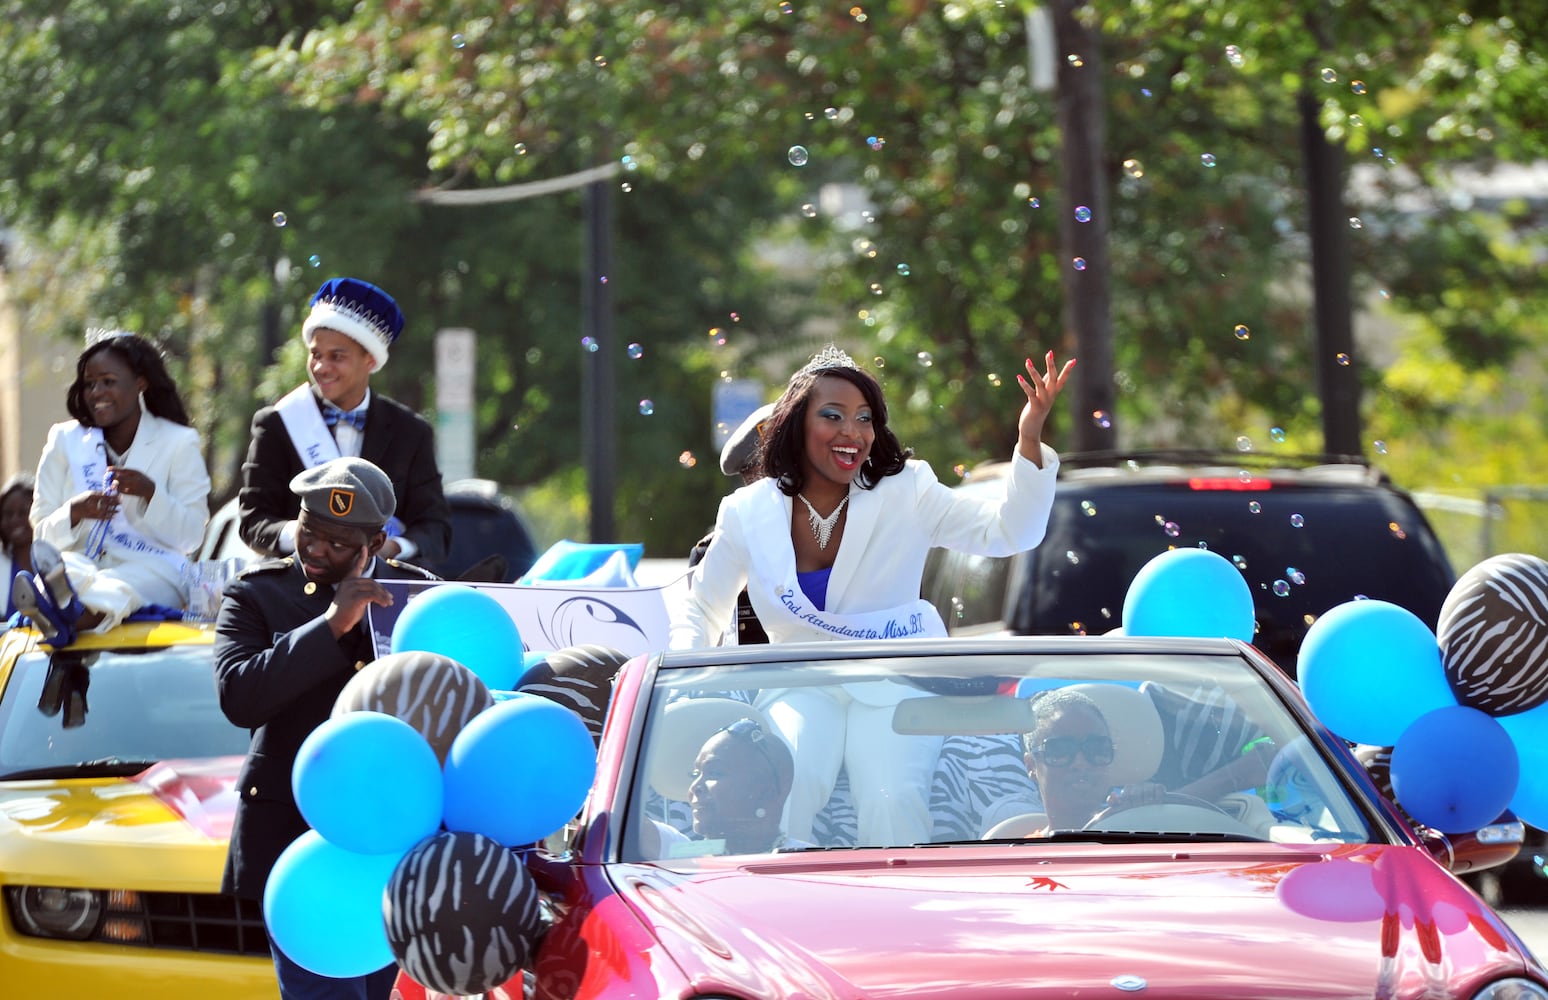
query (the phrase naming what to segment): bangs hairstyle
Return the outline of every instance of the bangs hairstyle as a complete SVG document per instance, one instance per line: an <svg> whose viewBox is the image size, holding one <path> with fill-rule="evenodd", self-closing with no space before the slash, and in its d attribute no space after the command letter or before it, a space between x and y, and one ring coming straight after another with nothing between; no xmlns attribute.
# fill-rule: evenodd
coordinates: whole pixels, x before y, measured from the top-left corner
<svg viewBox="0 0 1548 1000"><path fill-rule="evenodd" d="M129 368L133 375L147 380L144 395L145 408L154 415L185 426L192 425L174 382L168 372L161 352L156 346L138 335L120 334L99 340L87 347L78 358L75 379L67 393L67 411L83 426L95 426L85 396L84 369L91 358L105 351L112 352Z"/></svg>
<svg viewBox="0 0 1548 1000"><path fill-rule="evenodd" d="M804 430L812 393L818 380L824 376L846 380L860 390L872 414L875 439L867 459L858 471L855 481L861 489L870 489L886 477L901 473L913 449L905 449L888 426L887 409L879 382L868 372L857 367L835 366L815 369L803 369L795 374L777 403L764 432L761 457L763 474L776 480L784 495L795 496L805 487L804 474L801 462L805 438Z"/></svg>

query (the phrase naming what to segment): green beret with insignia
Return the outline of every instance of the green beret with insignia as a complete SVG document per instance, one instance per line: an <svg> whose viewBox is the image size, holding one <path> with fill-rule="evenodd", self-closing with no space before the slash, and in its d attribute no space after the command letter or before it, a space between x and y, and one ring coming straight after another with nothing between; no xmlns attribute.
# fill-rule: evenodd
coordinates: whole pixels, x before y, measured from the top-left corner
<svg viewBox="0 0 1548 1000"><path fill-rule="evenodd" d="M301 508L328 523L374 530L381 529L392 516L396 505L392 484L386 473L369 461L356 457L339 457L304 471L290 481L290 490L301 498Z"/></svg>

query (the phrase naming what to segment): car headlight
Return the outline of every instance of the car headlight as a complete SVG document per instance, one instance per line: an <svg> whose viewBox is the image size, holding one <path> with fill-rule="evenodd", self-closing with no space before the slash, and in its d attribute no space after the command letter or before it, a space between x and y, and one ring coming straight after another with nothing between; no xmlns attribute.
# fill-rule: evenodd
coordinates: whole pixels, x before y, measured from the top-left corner
<svg viewBox="0 0 1548 1000"><path fill-rule="evenodd" d="M34 936L72 940L84 940L90 938L96 930L102 910L101 894L94 890L40 886L6 887L6 898L14 923L21 932Z"/></svg>
<svg viewBox="0 0 1548 1000"><path fill-rule="evenodd" d="M1517 978L1512 978L1491 983L1475 995L1474 1000L1548 1000L1548 989L1534 981Z"/></svg>

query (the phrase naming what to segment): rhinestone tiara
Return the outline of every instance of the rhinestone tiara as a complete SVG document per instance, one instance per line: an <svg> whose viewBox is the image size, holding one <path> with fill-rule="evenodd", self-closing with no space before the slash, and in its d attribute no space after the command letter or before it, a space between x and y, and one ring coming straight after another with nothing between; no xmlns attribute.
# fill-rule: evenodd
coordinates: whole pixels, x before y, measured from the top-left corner
<svg viewBox="0 0 1548 1000"><path fill-rule="evenodd" d="M86 347L91 347L101 342L122 337L135 336L131 330L91 327L86 329L85 338Z"/></svg>
<svg viewBox="0 0 1548 1000"><path fill-rule="evenodd" d="M820 351L804 366L796 373L799 375L826 369L845 368L859 370L860 366L845 351L830 343Z"/></svg>

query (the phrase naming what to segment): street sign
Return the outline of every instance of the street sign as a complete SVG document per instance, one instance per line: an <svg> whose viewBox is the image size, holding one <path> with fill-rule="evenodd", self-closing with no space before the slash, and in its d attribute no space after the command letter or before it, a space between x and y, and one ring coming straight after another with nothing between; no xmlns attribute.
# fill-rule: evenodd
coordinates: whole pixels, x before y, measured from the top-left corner
<svg viewBox="0 0 1548 1000"><path fill-rule="evenodd" d="M475 477L476 462L474 409L476 358L475 332L469 328L450 328L437 331L435 343L436 369L436 453L443 480L448 482Z"/></svg>

